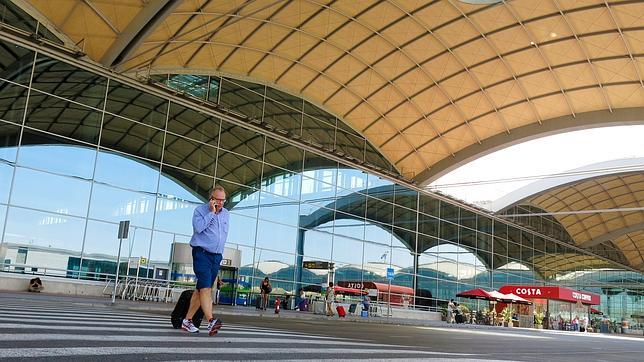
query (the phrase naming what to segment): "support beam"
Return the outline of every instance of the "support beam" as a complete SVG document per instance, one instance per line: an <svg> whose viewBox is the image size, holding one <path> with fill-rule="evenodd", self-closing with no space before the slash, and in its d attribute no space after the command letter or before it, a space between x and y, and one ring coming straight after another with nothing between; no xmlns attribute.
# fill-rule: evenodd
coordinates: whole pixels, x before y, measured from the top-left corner
<svg viewBox="0 0 644 362"><path fill-rule="evenodd" d="M608 233L602 235L598 237L584 242L577 246L585 249L594 246L601 244L605 242L613 240L623 235L633 232L637 231L644 230L644 223L637 224L615 230Z"/></svg>
<svg viewBox="0 0 644 362"><path fill-rule="evenodd" d="M146 6L141 10L118 37L111 46L105 53L100 63L107 67L112 67L116 66L128 58L138 47L142 41L164 21L181 2L177 0L157 0L148 2Z"/></svg>

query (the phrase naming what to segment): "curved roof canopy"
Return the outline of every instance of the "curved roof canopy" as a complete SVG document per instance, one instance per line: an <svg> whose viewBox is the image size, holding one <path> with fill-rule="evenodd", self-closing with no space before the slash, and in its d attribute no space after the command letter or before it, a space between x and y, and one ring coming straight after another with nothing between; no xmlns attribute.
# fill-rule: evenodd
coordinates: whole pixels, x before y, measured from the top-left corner
<svg viewBox="0 0 644 362"><path fill-rule="evenodd" d="M527 139L568 130L615 124L642 124L644 100L644 4L640 1L546 1L518 0L501 2L444 0L430 1L205 1L79 1L19 0L23 8L79 45L90 58L122 72L162 73L222 74L272 85L323 106L362 133L407 177L424 184L460 165L489 152Z"/></svg>
<svg viewBox="0 0 644 362"><path fill-rule="evenodd" d="M501 208L501 212L515 205L531 205L550 213L566 230L577 247L588 248L611 244L622 252L627 262L632 267L644 271L644 173L642 169L644 158L625 160L618 160L611 163L601 163L581 168L586 170L595 169L617 169L622 168L622 172L606 175L575 176L573 181L568 180L554 186L551 180L537 182L513 193L505 199L514 201ZM623 167L631 164L639 167ZM514 198L512 194L521 196ZM529 196L529 190L534 191Z"/></svg>

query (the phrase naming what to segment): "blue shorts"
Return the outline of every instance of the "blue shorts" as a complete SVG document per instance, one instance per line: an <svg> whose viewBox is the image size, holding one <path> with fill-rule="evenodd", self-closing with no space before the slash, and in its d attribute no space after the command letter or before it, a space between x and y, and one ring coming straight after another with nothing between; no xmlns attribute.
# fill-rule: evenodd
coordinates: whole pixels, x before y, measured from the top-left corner
<svg viewBox="0 0 644 362"><path fill-rule="evenodd" d="M196 289L212 288L218 273L222 259L222 254L216 254L207 251L201 247L192 247L193 269L197 279Z"/></svg>

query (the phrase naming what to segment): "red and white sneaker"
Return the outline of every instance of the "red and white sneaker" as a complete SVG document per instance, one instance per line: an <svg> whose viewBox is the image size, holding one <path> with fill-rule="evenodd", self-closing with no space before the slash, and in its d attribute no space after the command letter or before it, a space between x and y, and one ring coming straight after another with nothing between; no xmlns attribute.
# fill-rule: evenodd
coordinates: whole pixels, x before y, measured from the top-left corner
<svg viewBox="0 0 644 362"><path fill-rule="evenodd" d="M208 328L207 328L209 336L212 336L218 333L219 329L222 327L222 323L221 319L217 318L214 318L209 321Z"/></svg>

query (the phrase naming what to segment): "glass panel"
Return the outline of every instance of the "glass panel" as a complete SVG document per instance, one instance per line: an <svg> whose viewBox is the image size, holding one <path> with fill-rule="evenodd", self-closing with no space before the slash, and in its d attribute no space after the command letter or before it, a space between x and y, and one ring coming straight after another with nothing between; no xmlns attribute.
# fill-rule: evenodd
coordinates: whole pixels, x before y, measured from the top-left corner
<svg viewBox="0 0 644 362"><path fill-rule="evenodd" d="M363 255L363 242L355 239L334 235L333 240L332 261L339 263L344 263L351 264L356 267L360 267L362 265ZM381 254L376 251L368 255L377 261ZM365 254L365 262L369 261Z"/></svg>
<svg viewBox="0 0 644 362"><path fill-rule="evenodd" d="M215 165L217 154L217 148L183 138L177 137L170 134L166 134L165 149L163 156L163 162L170 165L175 166L192 171L208 175L214 175L215 169Z"/></svg>
<svg viewBox="0 0 644 362"><path fill-rule="evenodd" d="M377 166L389 171L395 171L393 166L391 164L385 157L381 155L377 148L373 146L367 142L366 146L365 161L370 164Z"/></svg>
<svg viewBox="0 0 644 362"><path fill-rule="evenodd" d="M304 259L325 260L331 260L331 256L333 243L333 234L314 230L308 230L303 233L304 239Z"/></svg>
<svg viewBox="0 0 644 362"><path fill-rule="evenodd" d="M297 228L278 224L268 221L260 220L258 221L257 242L257 247L294 254L297 251L295 247L297 235Z"/></svg>
<svg viewBox="0 0 644 362"><path fill-rule="evenodd" d="M370 174L368 177L368 182L369 188L367 191L368 195L389 202L393 202L394 198L394 184L390 181Z"/></svg>
<svg viewBox="0 0 644 362"><path fill-rule="evenodd" d="M218 146L221 120L217 118L207 116L203 114L171 102L168 123L168 131L204 143L214 146Z"/></svg>
<svg viewBox="0 0 644 362"><path fill-rule="evenodd" d="M123 240L122 250L121 253L122 260L129 261L129 275L136 276L137 268L145 268L151 265L151 260L149 256L150 248L151 230L134 227L130 227L128 234L128 239ZM140 265L140 258L148 259L147 265ZM88 247L92 245L86 242L86 246L84 254L92 251ZM139 276L146 277L145 273L140 273ZM166 249L169 255L169 246Z"/></svg>
<svg viewBox="0 0 644 362"><path fill-rule="evenodd" d="M367 197L367 218L381 223L392 224L392 216L394 207L393 204L369 197Z"/></svg>
<svg viewBox="0 0 644 362"><path fill-rule="evenodd" d="M100 75L82 70L70 65L48 57L41 54L38 54L32 82L32 87L64 98L96 108L102 109L103 102L105 97L105 88L107 84L107 79Z"/></svg>
<svg viewBox="0 0 644 362"><path fill-rule="evenodd" d="M440 238L447 240L454 241L458 241L458 226L455 224L453 224L443 220L441 220L440 223Z"/></svg>
<svg viewBox="0 0 644 362"><path fill-rule="evenodd" d="M52 174L40 172L22 168L16 169L12 198L12 204L18 205L50 212L84 217L87 213L87 209L91 185L89 181L84 181L73 177L57 176Z"/></svg>
<svg viewBox="0 0 644 362"><path fill-rule="evenodd" d="M438 239L436 238L420 234L418 234L417 248L417 252L420 253L426 252L426 251L435 246L438 245Z"/></svg>
<svg viewBox="0 0 644 362"><path fill-rule="evenodd" d="M101 146L105 147L155 161L160 161L164 136L164 131L118 117L106 114L103 123L103 131L101 137Z"/></svg>
<svg viewBox="0 0 644 362"><path fill-rule="evenodd" d="M304 170L329 169L337 169L338 163L321 156L309 151L305 151Z"/></svg>
<svg viewBox="0 0 644 362"><path fill-rule="evenodd" d="M476 214L477 220L477 230L483 232L490 234L492 234L492 220L488 217L482 215Z"/></svg>
<svg viewBox="0 0 644 362"><path fill-rule="evenodd" d="M259 160L262 159L264 147L264 136L260 134L229 123L224 121L222 123L222 127L219 147L224 150L229 151Z"/></svg>
<svg viewBox="0 0 644 362"><path fill-rule="evenodd" d="M273 287L273 294L281 293L280 292L279 288L284 288L285 283L279 281L293 282L294 276L294 263L295 257L291 254L287 254L259 248L255 250L255 261L254 263L255 269L253 273L255 277L254 286L257 291L260 281L266 276L268 276Z"/></svg>
<svg viewBox="0 0 644 362"><path fill-rule="evenodd" d="M227 244L228 243L233 243L242 245L255 246L255 241L256 229L257 221L256 217L249 217L237 212L233 210L230 214L230 224ZM254 209L252 213L257 213Z"/></svg>
<svg viewBox="0 0 644 362"><path fill-rule="evenodd" d="M4 229L6 214L7 206L0 204L0 245L2 245L4 238ZM4 260L0 260L0 262L4 262ZM1 171L1 166L0 169Z"/></svg>
<svg viewBox="0 0 644 362"><path fill-rule="evenodd" d="M172 167L164 165L162 168L162 174L165 176L161 178L159 189L159 193L163 195L172 195L181 199L200 203L206 200L214 184L214 179L213 177L182 170ZM226 189L230 196L230 190Z"/></svg>
<svg viewBox="0 0 644 362"><path fill-rule="evenodd" d="M257 161L253 159L220 150L217 167L216 174L217 179L222 179L242 185L258 188L260 184L262 171L262 166L261 161Z"/></svg>
<svg viewBox="0 0 644 362"><path fill-rule="evenodd" d="M399 272L414 274L414 255L413 250L415 250L415 241L411 244L412 246L411 250L405 243L409 245L409 241L402 242L398 240L395 236L392 240L393 247L392 248L392 265L399 268Z"/></svg>
<svg viewBox="0 0 644 362"><path fill-rule="evenodd" d="M29 249L43 251L52 253L51 257L39 258L34 262L40 267L59 268L65 270L67 266L67 256L80 255L85 223L84 219L58 214L53 214L10 207L8 215L4 241L15 246L25 247ZM27 256L27 263L31 262ZM63 257L53 257L54 255Z"/></svg>
<svg viewBox="0 0 644 362"><path fill-rule="evenodd" d="M199 98L206 99L206 96L208 88L208 76L204 76L184 74L170 74L168 78L167 85L172 88L193 96Z"/></svg>
<svg viewBox="0 0 644 362"><path fill-rule="evenodd" d="M157 185L159 177L159 166L155 163L139 160L135 158L120 154L102 151L98 154L95 178L97 182L105 183L111 185L134 190L154 193L157 189Z"/></svg>
<svg viewBox="0 0 644 362"><path fill-rule="evenodd" d="M365 140L361 137L350 134L338 129L335 136L336 144L336 149L341 152L348 156L352 157L359 161L364 161L365 146L366 144Z"/></svg>
<svg viewBox="0 0 644 362"><path fill-rule="evenodd" d="M154 221L155 229L165 231L172 233L187 235L192 235L192 219L194 211L198 204L174 198L157 197L156 216Z"/></svg>
<svg viewBox="0 0 644 362"><path fill-rule="evenodd" d="M397 205L402 206L408 209L415 211L417 208L418 192L410 189L404 186L398 185L394 185L394 203Z"/></svg>
<svg viewBox="0 0 644 362"><path fill-rule="evenodd" d="M306 115L303 117L302 130L302 137L305 139L311 140L321 145L321 146L331 150L335 149L335 126L331 125L312 117Z"/></svg>
<svg viewBox="0 0 644 362"><path fill-rule="evenodd" d="M225 188L227 193L227 200L225 207L233 213L248 216L254 219L257 218L259 197L259 192L255 189L237 185L222 180L218 180L217 183Z"/></svg>
<svg viewBox="0 0 644 362"><path fill-rule="evenodd" d="M416 230L417 224L417 212L398 206L394 206L394 211L393 224L397 227L399 227L414 231Z"/></svg>
<svg viewBox="0 0 644 362"><path fill-rule="evenodd" d="M93 109L89 108L38 92L34 90L30 96L26 118L25 125L42 130L71 138L93 144L98 142L99 131L101 119L101 112Z"/></svg>
<svg viewBox="0 0 644 362"><path fill-rule="evenodd" d="M438 218L440 214L440 201L430 196L421 193L419 201L419 211L425 214L433 216Z"/></svg>
<svg viewBox="0 0 644 362"><path fill-rule="evenodd" d="M287 197L292 200L300 200L301 180L301 174L294 174L284 170L264 164L262 190L278 195Z"/></svg>
<svg viewBox="0 0 644 362"><path fill-rule="evenodd" d="M294 226L298 226L299 220L298 214L299 208L298 202L290 199L271 194L267 192L262 192L260 195L260 203L259 218L266 221L270 221Z"/></svg>
<svg viewBox="0 0 644 362"><path fill-rule="evenodd" d="M111 223L88 220L85 240L83 252L83 258L95 261L87 264L99 264L96 262L101 262L105 265L110 265L110 270L96 268L95 266L85 271L109 273L115 273L115 266L116 257L118 254L119 240L117 239L119 223ZM128 250L128 240L123 240L122 245L121 258L121 262L127 262Z"/></svg>
<svg viewBox="0 0 644 362"><path fill-rule="evenodd" d="M285 105L272 101L267 101L264 105L264 114L263 121L268 124L278 129L289 131L296 135L299 135L302 127L302 113Z"/></svg>
<svg viewBox="0 0 644 362"><path fill-rule="evenodd" d="M365 188L367 187L367 173L359 170L348 168L344 168L342 165L338 170L337 185L338 187L337 191L338 197L344 195L349 194L356 191L366 192Z"/></svg>
<svg viewBox="0 0 644 362"><path fill-rule="evenodd" d="M19 140L20 130L20 126L15 125L7 123L0 121L0 160L4 160L10 162L15 162L16 158L17 151L17 147Z"/></svg>
<svg viewBox="0 0 644 362"><path fill-rule="evenodd" d="M88 179L92 177L96 155L96 149L88 147L84 145L76 145L73 141L38 132L25 129L22 138L23 146L21 146L18 161L19 165L25 166L51 172ZM39 145L29 146L29 144L54 144L52 145Z"/></svg>
<svg viewBox="0 0 644 362"><path fill-rule="evenodd" d="M331 114L308 102L304 100L304 113L326 123L335 127L336 123L336 117Z"/></svg>
<svg viewBox="0 0 644 362"><path fill-rule="evenodd" d="M90 217L93 218L117 223L122 220L130 220L132 226L151 228L154 209L155 200L154 196L146 194L123 190L99 184L95 184L93 189L90 210Z"/></svg>
<svg viewBox="0 0 644 362"><path fill-rule="evenodd" d="M7 204L8 202L10 190L11 182L13 175L14 168L13 166L3 162L0 162L0 203Z"/></svg>
<svg viewBox="0 0 644 362"><path fill-rule="evenodd" d="M150 252L149 260L151 265L157 264L161 264L170 263L170 258L172 243L175 239L175 235L170 233L166 233L157 231L152 232L152 244Z"/></svg>
<svg viewBox="0 0 644 362"><path fill-rule="evenodd" d="M461 225L468 227L468 228L476 230L476 214L468 210L462 209L461 208L460 215L460 221Z"/></svg>
<svg viewBox="0 0 644 362"><path fill-rule="evenodd" d="M303 100L300 98L281 91L267 86L266 91L266 96L272 99L288 106L298 111L302 111L303 104Z"/></svg>
<svg viewBox="0 0 644 362"><path fill-rule="evenodd" d="M302 172L304 151L300 148L280 141L268 138L266 140L266 148L264 158L264 162L295 172Z"/></svg>
<svg viewBox="0 0 644 362"><path fill-rule="evenodd" d="M220 78L218 77L210 77L210 82L208 96L208 101L216 103L220 102L219 101L219 92Z"/></svg>
<svg viewBox="0 0 644 362"><path fill-rule="evenodd" d="M418 224L418 232L426 235L433 236L438 236L439 224L439 219L434 218L425 214L419 213L418 216L419 217Z"/></svg>
<svg viewBox="0 0 644 362"><path fill-rule="evenodd" d="M262 112L264 103L264 99L263 95L264 91L262 85L260 90L261 94L256 93L234 83L227 79L223 79L221 86L219 103L225 107L238 112L250 119L255 119L260 120L262 117ZM234 82L241 83L239 81Z"/></svg>
<svg viewBox="0 0 644 362"><path fill-rule="evenodd" d="M441 201L440 203L441 207L441 213L440 215L441 219L453 222L454 223L458 223L459 221L459 207L445 201Z"/></svg>
<svg viewBox="0 0 644 362"><path fill-rule="evenodd" d="M116 81L110 81L107 105L105 111L158 128L165 128L168 105L168 101L164 99L145 93L123 84Z"/></svg>
<svg viewBox="0 0 644 362"><path fill-rule="evenodd" d="M31 71L34 58L34 53L32 51L11 43L3 41L0 41L0 78L3 78L12 82L24 85L28 85L31 74ZM6 85L2 85L4 90Z"/></svg>
<svg viewBox="0 0 644 362"><path fill-rule="evenodd" d="M25 107L27 96L27 88L12 84L6 81L0 80L0 120L2 120L19 124L22 124L25 111Z"/></svg>

